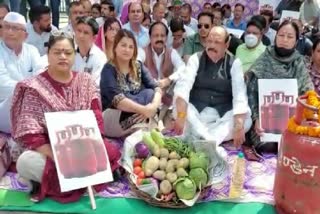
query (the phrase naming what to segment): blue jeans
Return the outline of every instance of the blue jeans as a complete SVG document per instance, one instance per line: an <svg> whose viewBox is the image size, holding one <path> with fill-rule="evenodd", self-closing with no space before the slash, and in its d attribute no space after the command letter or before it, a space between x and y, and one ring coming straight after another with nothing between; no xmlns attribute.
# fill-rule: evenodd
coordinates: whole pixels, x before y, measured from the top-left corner
<svg viewBox="0 0 320 214"><path fill-rule="evenodd" d="M35 7L33 6L41 5L41 1L39 0L20 0L20 12L22 15L26 17L27 13L27 1L28 1L30 8ZM12 1L18 1L16 0L9 0Z"/></svg>
<svg viewBox="0 0 320 214"><path fill-rule="evenodd" d="M20 12L20 8L21 0L4 0L4 4L5 2L8 6L9 5L11 11L14 12Z"/></svg>

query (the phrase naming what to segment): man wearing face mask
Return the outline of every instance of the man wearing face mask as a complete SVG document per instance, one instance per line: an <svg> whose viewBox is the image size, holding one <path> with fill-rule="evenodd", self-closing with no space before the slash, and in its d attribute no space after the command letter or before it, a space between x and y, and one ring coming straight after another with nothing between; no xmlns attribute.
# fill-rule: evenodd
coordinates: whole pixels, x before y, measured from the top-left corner
<svg viewBox="0 0 320 214"><path fill-rule="evenodd" d="M206 50L202 52L198 52L191 56L186 66L185 75L177 81L174 91L174 101L176 109L175 133L187 136L191 135L192 138L198 138L215 141L217 146L224 141L233 139L236 146L241 146L245 140L245 134L249 129L252 123L251 118L251 112L249 107L241 61L237 59L227 51L229 44L229 36L225 28L217 26L212 28L206 41Z"/></svg>
<svg viewBox="0 0 320 214"><path fill-rule="evenodd" d="M246 72L262 53L265 51L266 47L262 42L262 38L264 29L261 23L257 20L253 19L254 20L249 21L246 29L244 38L245 42L245 44L240 45L237 49L236 53L236 57L240 59L242 63L243 72Z"/></svg>
<svg viewBox="0 0 320 214"><path fill-rule="evenodd" d="M51 24L51 19L50 8L47 6L41 5L33 7L30 11L29 14L30 23L27 24L27 30L28 36L26 42L36 47L38 50L41 56L45 55L47 51L46 45L49 40L50 34L53 29L53 31L57 30L57 28Z"/></svg>

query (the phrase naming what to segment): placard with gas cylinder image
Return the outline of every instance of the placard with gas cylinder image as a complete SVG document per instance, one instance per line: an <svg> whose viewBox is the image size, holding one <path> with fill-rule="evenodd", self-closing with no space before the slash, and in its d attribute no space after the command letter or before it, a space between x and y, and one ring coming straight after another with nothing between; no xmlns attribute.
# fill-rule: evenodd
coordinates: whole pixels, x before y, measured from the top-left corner
<svg viewBox="0 0 320 214"><path fill-rule="evenodd" d="M95 185L112 181L113 178L108 156L104 144L94 113L90 110L80 110L82 111L66 112L57 112L45 113L45 117L48 129L50 141L57 169L61 190L63 192Z"/></svg>
<svg viewBox="0 0 320 214"><path fill-rule="evenodd" d="M298 88L296 79L258 79L259 97L259 109L260 127L264 130L264 134L260 137L262 142L280 142L281 135L286 129L289 118L293 116L295 112L296 101L298 94Z"/></svg>

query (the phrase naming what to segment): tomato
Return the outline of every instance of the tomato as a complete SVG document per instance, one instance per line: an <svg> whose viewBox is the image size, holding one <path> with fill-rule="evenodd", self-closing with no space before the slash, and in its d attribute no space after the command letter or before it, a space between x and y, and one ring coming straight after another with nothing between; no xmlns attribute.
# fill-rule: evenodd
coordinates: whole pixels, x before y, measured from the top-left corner
<svg viewBox="0 0 320 214"><path fill-rule="evenodd" d="M142 178L141 179L145 178L145 175L143 171L142 171L138 174L138 178Z"/></svg>
<svg viewBox="0 0 320 214"><path fill-rule="evenodd" d="M135 159L133 163L134 168L135 167L140 166L141 168L142 164L142 160L140 159Z"/></svg>
<svg viewBox="0 0 320 214"><path fill-rule="evenodd" d="M139 178L137 180L137 185L141 185L143 181L143 179Z"/></svg>
<svg viewBox="0 0 320 214"><path fill-rule="evenodd" d="M138 175L141 171L142 173L142 168L139 166L133 168L135 169L133 170L134 174Z"/></svg>

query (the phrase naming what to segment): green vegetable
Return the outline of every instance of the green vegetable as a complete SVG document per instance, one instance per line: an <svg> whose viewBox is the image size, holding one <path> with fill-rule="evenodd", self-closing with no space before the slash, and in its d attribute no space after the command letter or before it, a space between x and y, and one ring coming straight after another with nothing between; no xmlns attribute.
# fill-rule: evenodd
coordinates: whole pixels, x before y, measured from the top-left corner
<svg viewBox="0 0 320 214"><path fill-rule="evenodd" d="M147 145L150 150L153 150L155 145L156 145L156 144L152 138L150 134L151 133L145 132L143 135L143 139L142 139L145 144Z"/></svg>
<svg viewBox="0 0 320 214"><path fill-rule="evenodd" d="M169 138L164 138L165 145L164 147L168 149L170 151L175 151L182 157L189 157L190 153L192 152L192 148L181 140L177 138L171 137L167 137Z"/></svg>
<svg viewBox="0 0 320 214"><path fill-rule="evenodd" d="M191 171L189 173L189 177L194 181L196 185L199 190L204 188L206 185L208 181L208 176L206 172L206 171L201 168L193 168L195 169L191 169Z"/></svg>
<svg viewBox="0 0 320 214"><path fill-rule="evenodd" d="M143 179L141 185L151 184L150 183L152 182L148 179Z"/></svg>
<svg viewBox="0 0 320 214"><path fill-rule="evenodd" d="M164 141L164 137L160 131L156 129L152 129L151 132L151 136L154 142L160 146L161 148L164 147L165 143Z"/></svg>
<svg viewBox="0 0 320 214"><path fill-rule="evenodd" d="M189 163L190 169L199 168L201 168L207 171L209 164L209 159L205 153L201 152L196 152L198 153L191 153L190 156Z"/></svg>
<svg viewBox="0 0 320 214"><path fill-rule="evenodd" d="M177 180L174 184L177 195L178 198L181 199L190 200L194 198L196 194L196 186L193 180L190 179L185 177L186 178L181 178Z"/></svg>

